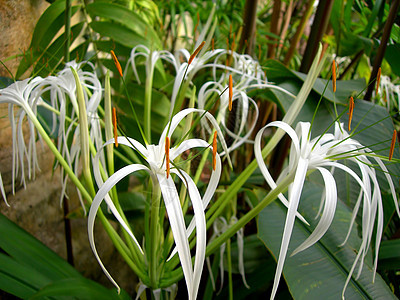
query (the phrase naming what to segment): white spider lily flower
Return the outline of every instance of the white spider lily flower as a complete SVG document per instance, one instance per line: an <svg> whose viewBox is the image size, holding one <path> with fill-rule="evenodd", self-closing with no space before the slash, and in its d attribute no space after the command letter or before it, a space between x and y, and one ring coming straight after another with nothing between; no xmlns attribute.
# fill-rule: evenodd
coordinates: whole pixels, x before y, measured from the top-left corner
<svg viewBox="0 0 400 300"><path fill-rule="evenodd" d="M255 89L268 89L266 88L276 89L285 93L295 98L291 93L278 86L265 82L258 83L256 82L250 83L254 80L251 77L241 76L239 81L233 83L232 90L232 101L238 101L238 107L235 120L238 120L235 132L229 129L226 123L226 119L228 114L229 100L229 92L224 92L224 87L220 82L210 81L205 83L200 89L198 96L198 108L203 109L207 106L207 102L211 99L212 94L220 95L220 107L216 118L226 132L233 140L231 144L228 148L228 153L238 148L244 143L254 143L249 138L254 130L259 113L258 107L254 100L247 95L248 92ZM203 127L207 129L210 134L211 129L204 120L202 123ZM237 76L232 76L233 80L237 79ZM221 156L225 155L226 153L222 151Z"/></svg>
<svg viewBox="0 0 400 300"><path fill-rule="evenodd" d="M376 90L374 90L373 95L374 93L374 98L378 98L378 103L381 105L386 107L389 112L393 111L397 108L398 111L400 107L400 85L393 84L389 76L382 75L380 77L379 90L380 96L376 95Z"/></svg>
<svg viewBox="0 0 400 300"><path fill-rule="evenodd" d="M96 74L93 64L85 61L78 63L72 61L67 63L64 69L55 76L46 77L36 89L38 94L37 96L41 96L48 92L50 93L49 104L42 101L41 104L46 108L53 112L53 132L57 124L59 125L58 134L59 138L57 148L76 175L79 173L79 160L80 152L79 125L75 127L76 123L72 122L66 126L66 118L70 118L74 122L79 114L78 104L76 96L76 85L74 77L71 70L71 67L76 70L80 81L83 87L83 92L90 131L90 137L97 149L101 147L103 142L100 121L97 111L102 95L102 89L101 84ZM65 190L68 176L63 173L62 180L62 191L60 197L60 203L65 195ZM69 100L72 105L71 115L67 116L66 110ZM85 71L81 68L88 65L92 71ZM72 134L72 145L69 146L68 141ZM77 192L82 203L80 192ZM102 163L104 163L104 157L102 157Z"/></svg>
<svg viewBox="0 0 400 300"><path fill-rule="evenodd" d="M250 288L246 281L245 275L243 254L244 250L244 242L243 238L244 234L244 230L242 227L236 234L237 238L238 256L238 266L239 272L242 278L243 283L246 288ZM211 241L226 231L229 227L228 223L225 218L221 216L217 218L213 224L213 234L210 239ZM219 267L220 273L220 288L217 294L221 292L224 282L224 256L226 245L224 242L220 247ZM212 285L214 290L216 290L215 281L212 272L210 264L209 258L207 258L207 265L210 275ZM230 225L234 225L237 221L237 216L232 216L230 221Z"/></svg>
<svg viewBox="0 0 400 300"><path fill-rule="evenodd" d="M35 168L39 168L36 153L36 140L35 127L32 121L34 118L37 122L37 107L41 99L35 95L35 89L43 80L40 76L32 79L30 78L20 81L14 83L5 88L0 90L0 103L8 103L8 113L11 127L13 148L12 155L12 192L15 193L15 183L16 175L19 171L21 175L21 183L25 186L25 157L28 165L28 178L35 177ZM30 139L29 137L28 147L25 143L23 129L23 122L26 116L27 116ZM4 199L7 203L5 196L3 184L0 182L1 189ZM14 109L15 105L18 109L15 116Z"/></svg>
<svg viewBox="0 0 400 300"><path fill-rule="evenodd" d="M357 275L357 279L360 276L362 269L364 259L367 254L373 235L375 220L377 217L377 221L374 250L375 251L373 281L374 281L377 268L379 249L383 231L383 206L381 192L375 171L370 160L367 155L372 153L372 157L381 169L388 183L397 213L400 217L400 212L394 185L391 177L386 167L380 158L374 155L374 152L360 144L359 142L351 138L344 128L343 124L339 123L335 123L335 137L340 143L341 153L335 150L330 154L336 159L340 159L347 155L351 155L348 159L356 163L360 170L362 175L362 180L366 187L371 188L371 181L373 186L373 190L371 198L371 208L370 212L369 223L364 223L365 218L363 216L363 222L362 226L363 230L363 243L354 262L350 272L354 271L357 261L361 259ZM362 191L361 190L353 211L348 233L342 245L346 243L350 235L351 230L353 226L360 207ZM342 296L344 296L344 292L351 277L348 277L346 281ZM335 149L336 147L331 148Z"/></svg>
<svg viewBox="0 0 400 300"><path fill-rule="evenodd" d="M169 297L166 299L175 299L176 297L177 291L178 289L177 284L173 284L172 286L166 288L160 289L152 290L153 295L155 300L160 300L160 298L162 290L163 290L168 293L169 293ZM136 295L135 300L139 300L142 294L148 287L141 282L139 282L139 286L137 290L137 294Z"/></svg>
<svg viewBox="0 0 400 300"><path fill-rule="evenodd" d="M364 258L371 238L374 218L375 218L376 206L378 206L378 214L381 214L381 202L377 190L379 188L374 171L366 165L359 165L363 180L351 169L335 160L349 158L344 156L336 158L337 153L346 153L349 149L349 145L356 145L355 141L339 139L332 134L328 133L310 140L310 123L299 122L296 132L285 122L276 121L269 124L260 130L256 137L255 144L255 155L260 169L271 188L276 188L276 184L267 169L261 155L261 139L264 129L271 126L280 128L286 132L292 140L292 145L289 160L289 166L281 173L280 179L292 172L295 172L294 182L289 187L288 194L289 202L282 194L278 197L288 208L288 212L283 235L271 299L275 297L287 251L304 182L308 170L319 170L325 183L325 194L322 199L324 207L319 223L309 237L298 247L294 251L292 255L304 250L316 243L327 231L333 219L337 201L337 190L334 176L323 167L330 167L342 169L355 179L361 188L359 201L355 210L357 210L363 198L362 231L362 243L357 256L348 276L343 293L358 261ZM375 186L374 193L371 194L370 178ZM384 171L387 168L378 163ZM378 216L378 223L380 223L382 216ZM391 179L387 179L391 185Z"/></svg>
<svg viewBox="0 0 400 300"><path fill-rule="evenodd" d="M185 109L173 117L170 123L165 128L160 138L158 145L150 145L144 146L134 139L122 137L118 137L118 143L130 147L139 152L145 159L148 165L134 164L124 167L111 175L104 184L100 174L99 161L99 152L94 158L94 174L99 190L94 199L89 212L88 225L89 241L96 258L105 273L117 288L117 284L105 268L98 255L94 241L93 232L95 217L102 201L105 200L112 213L131 237L142 253L144 253L131 230L117 210L108 193L118 182L128 175L141 170L148 172L154 183L159 186L165 205L184 275L190 299L196 299L205 257L206 239L206 225L204 211L214 193L219 181L221 170L220 156L216 153L216 167L211 176L209 184L202 199L195 184L191 178L185 171L175 169L171 163L170 172L178 176L186 186L191 201L193 206L194 214L193 222L196 229L196 257L193 269L188 238L191 231L186 228L178 192L173 179L167 175L167 170L165 154L165 143L166 137L170 137L182 119L194 112L202 114L214 125L224 149L226 148L222 133L215 119L207 112L197 109ZM169 150L170 163L186 150L199 147L206 148L210 146L206 141L199 139L189 139L182 142ZM113 139L102 146L114 143Z"/></svg>

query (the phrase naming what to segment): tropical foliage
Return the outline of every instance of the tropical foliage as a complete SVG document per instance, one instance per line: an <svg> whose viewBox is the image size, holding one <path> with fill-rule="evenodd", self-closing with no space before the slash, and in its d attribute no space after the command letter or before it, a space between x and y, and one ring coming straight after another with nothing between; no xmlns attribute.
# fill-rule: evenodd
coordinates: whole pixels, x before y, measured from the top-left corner
<svg viewBox="0 0 400 300"><path fill-rule="evenodd" d="M0 91L0 103L7 103L13 144L12 163L12 188L18 177L23 185L37 173L36 140L41 139L55 156L55 167L61 170L64 185L59 198L65 202L66 184L70 181L76 186L81 202L82 217L87 218L88 242L101 268L115 288L108 289L84 277L50 250L1 215L0 222L1 240L0 286L3 291L21 298L121 298L238 299L253 297L320 299L324 297L345 298L397 298L400 294L398 255L400 153L396 143L400 105L398 47L400 29L397 23L399 1L270 1L259 3L255 1L79 1L57 0L52 2L36 24L29 50L22 54L19 67ZM135 295L127 295L98 253L94 233L97 218L123 259L138 277ZM8 204L0 174L0 185L4 201ZM122 228L118 231L112 226L116 222Z"/></svg>

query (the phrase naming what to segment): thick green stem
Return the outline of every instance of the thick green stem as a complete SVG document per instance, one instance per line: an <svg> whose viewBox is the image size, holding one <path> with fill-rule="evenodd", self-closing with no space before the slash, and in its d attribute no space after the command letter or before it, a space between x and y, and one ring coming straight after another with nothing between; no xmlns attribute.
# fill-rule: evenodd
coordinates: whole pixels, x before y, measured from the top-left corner
<svg viewBox="0 0 400 300"><path fill-rule="evenodd" d="M66 6L65 13L65 36L64 55L64 61L65 63L70 61L70 54L69 50L70 46L71 26L70 27L71 13L71 2L70 0L66 0L65 5Z"/></svg>
<svg viewBox="0 0 400 300"><path fill-rule="evenodd" d="M232 263L231 258L232 260L231 253L231 239L228 239L226 242L227 253L228 271L228 281L229 295L229 299L232 300L233 300L233 291L232 272Z"/></svg>
<svg viewBox="0 0 400 300"><path fill-rule="evenodd" d="M151 67L152 61L152 53L150 53L146 68L147 69L147 73L145 87L144 120L144 129L146 137L147 140L150 145L151 143L151 112L152 92L152 88L154 72L154 68Z"/></svg>
<svg viewBox="0 0 400 300"><path fill-rule="evenodd" d="M151 206L150 231L150 241L148 241L150 244L150 254L149 265L150 281L151 287L156 288L158 287L159 273L157 272L158 260L158 256L157 254L160 247L160 237L161 231L159 227L159 212L161 196L161 192L160 187L156 178L153 178L152 183L153 181L153 186Z"/></svg>

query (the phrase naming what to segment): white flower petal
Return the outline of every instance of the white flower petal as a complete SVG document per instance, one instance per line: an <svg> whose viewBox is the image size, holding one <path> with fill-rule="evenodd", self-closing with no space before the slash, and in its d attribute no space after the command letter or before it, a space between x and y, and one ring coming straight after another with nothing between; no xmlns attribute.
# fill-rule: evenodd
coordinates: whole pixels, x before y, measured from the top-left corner
<svg viewBox="0 0 400 300"><path fill-rule="evenodd" d="M292 185L292 188L289 194L289 202L288 213L286 218L284 230L282 240L276 271L274 279L274 283L270 299L274 299L279 283L283 268L284 263L286 256L291 235L293 228L296 214L302 190L308 167L308 160L306 159L300 158L296 172L294 181Z"/></svg>
<svg viewBox="0 0 400 300"><path fill-rule="evenodd" d="M149 171L149 170L146 166L135 164L137 165L130 165L126 166L119 170L115 173L102 185L94 198L89 211L88 220L88 233L90 245L95 256L97 260L103 271L110 281L116 286L118 290L120 289L118 285L109 273L102 262L97 252L94 239L94 224L96 215L99 208L103 200L105 200L108 206L115 217L122 226L131 237L141 252L143 252L136 238L130 229L128 224L125 222L112 201L108 195L108 193L117 183L128 175L134 172L142 170Z"/></svg>
<svg viewBox="0 0 400 300"><path fill-rule="evenodd" d="M186 229L182 210L179 199L179 196L174 183L170 176L168 179L165 175L160 174L156 174L164 201L172 231L180 260L189 295L189 299L191 299L194 281L189 244L186 234Z"/></svg>
<svg viewBox="0 0 400 300"><path fill-rule="evenodd" d="M323 168L317 168L320 172L323 177L325 185L325 193L326 197L324 209L322 216L318 224L314 230L308 238L299 246L295 249L291 255L292 256L299 252L304 250L316 243L326 232L329 228L333 220L336 208L337 198L337 190L335 180L332 174L327 170Z"/></svg>

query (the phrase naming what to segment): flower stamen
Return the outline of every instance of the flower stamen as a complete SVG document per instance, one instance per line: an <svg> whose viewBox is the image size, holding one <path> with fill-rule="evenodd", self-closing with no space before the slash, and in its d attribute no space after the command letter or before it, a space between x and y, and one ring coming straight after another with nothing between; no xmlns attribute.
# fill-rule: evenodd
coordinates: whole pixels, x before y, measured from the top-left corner
<svg viewBox="0 0 400 300"><path fill-rule="evenodd" d="M188 63L188 65L190 65L194 59L203 47L205 43L205 41L203 41L196 49L190 57Z"/></svg>
<svg viewBox="0 0 400 300"><path fill-rule="evenodd" d="M117 125L116 109L117 108L113 107L112 112L112 119L114 134L115 147L118 147L118 142Z"/></svg>
<svg viewBox="0 0 400 300"><path fill-rule="evenodd" d="M380 83L381 71L381 66L378 70L376 82L376 96L378 93Z"/></svg>
<svg viewBox="0 0 400 300"><path fill-rule="evenodd" d="M392 138L390 150L389 155L389 162L392 159L394 151L397 134L397 131L394 129Z"/></svg>
<svg viewBox="0 0 400 300"><path fill-rule="evenodd" d="M349 114L348 127L348 131L351 131L351 123L353 115L354 105L354 101L353 97L350 97L349 105L349 109L348 116Z"/></svg>
<svg viewBox="0 0 400 300"><path fill-rule="evenodd" d="M336 65L335 60L333 60L332 65L332 83L333 91L335 94L336 90Z"/></svg>
<svg viewBox="0 0 400 300"><path fill-rule="evenodd" d="M114 62L121 77L123 77L122 69L120 64L113 50L109 51L111 52L112 58Z"/></svg>
<svg viewBox="0 0 400 300"><path fill-rule="evenodd" d="M214 39L213 37L211 43L212 41L212 51L214 51L215 50Z"/></svg>
<svg viewBox="0 0 400 300"><path fill-rule="evenodd" d="M169 155L170 145L170 140L168 136L167 136L165 140L165 147L166 163L166 175L168 179L170 172L170 159Z"/></svg>
<svg viewBox="0 0 400 300"><path fill-rule="evenodd" d="M232 104L233 92L233 88L232 75L229 75L229 111L233 110L232 109Z"/></svg>
<svg viewBox="0 0 400 300"><path fill-rule="evenodd" d="M213 169L215 172L216 166L216 161L217 145L217 131L215 131L214 134L212 146L213 147L212 152L213 150L213 157L212 155L213 160L212 161Z"/></svg>

